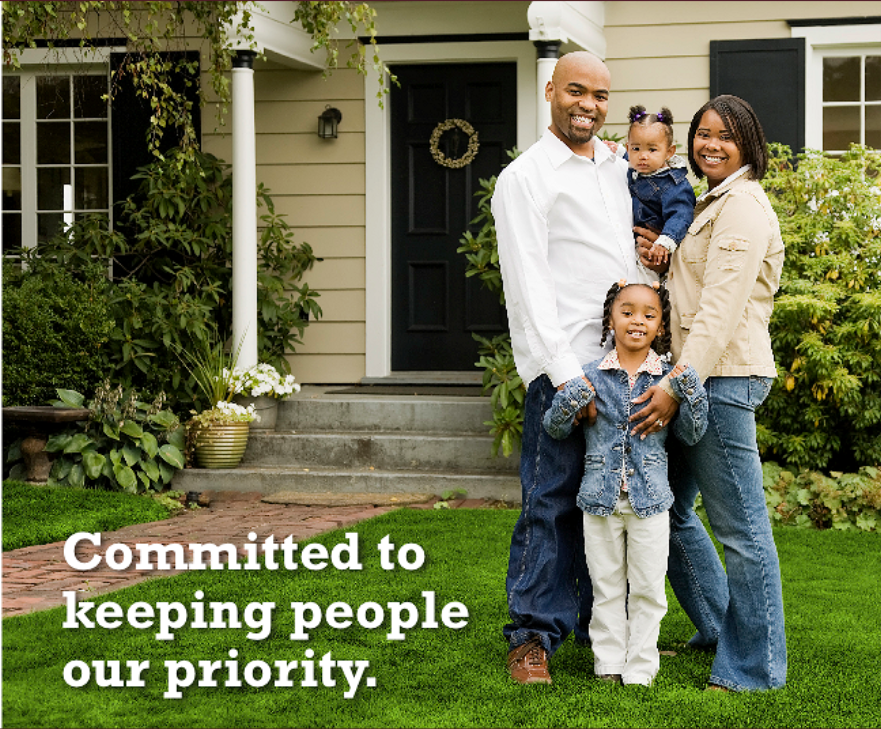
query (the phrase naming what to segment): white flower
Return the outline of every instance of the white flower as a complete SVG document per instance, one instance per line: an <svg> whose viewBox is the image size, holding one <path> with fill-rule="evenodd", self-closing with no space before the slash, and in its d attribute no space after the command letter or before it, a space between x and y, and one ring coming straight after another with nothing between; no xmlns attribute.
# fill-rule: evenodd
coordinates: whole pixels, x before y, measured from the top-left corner
<svg viewBox="0 0 881 729"><path fill-rule="evenodd" d="M260 363L246 370L237 368L232 374L230 387L233 393L253 397L265 396L279 398L295 393L300 390L300 385L296 383L293 375L282 376L274 367L265 363Z"/></svg>

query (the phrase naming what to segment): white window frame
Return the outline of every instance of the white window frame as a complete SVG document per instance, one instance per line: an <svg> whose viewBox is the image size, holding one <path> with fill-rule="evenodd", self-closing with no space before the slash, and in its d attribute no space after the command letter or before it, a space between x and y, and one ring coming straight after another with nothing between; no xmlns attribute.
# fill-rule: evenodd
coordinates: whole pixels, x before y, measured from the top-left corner
<svg viewBox="0 0 881 729"><path fill-rule="evenodd" d="M75 48L59 48L54 50L36 49L26 49L20 53L20 69L3 70L5 75L21 77L20 96L20 126L21 148L20 163L22 192L21 211L21 245L26 248L35 248L38 238L37 201L36 110L36 76L54 74L73 75L77 74L94 75L110 74L110 53L120 49L112 48L102 48L94 51ZM107 125L108 155L108 206L107 213L112 227L113 203L112 195L113 167L111 112L108 108ZM64 210L64 216L76 214L72 205L70 210Z"/></svg>
<svg viewBox="0 0 881 729"><path fill-rule="evenodd" d="M805 146L812 149L823 150L823 102L822 95L824 58L831 56L881 55L881 24L865 24L867 25L805 26L792 28L792 37L800 37L805 39L806 74L805 115L806 120L805 139ZM860 133L864 135L865 130L862 126Z"/></svg>

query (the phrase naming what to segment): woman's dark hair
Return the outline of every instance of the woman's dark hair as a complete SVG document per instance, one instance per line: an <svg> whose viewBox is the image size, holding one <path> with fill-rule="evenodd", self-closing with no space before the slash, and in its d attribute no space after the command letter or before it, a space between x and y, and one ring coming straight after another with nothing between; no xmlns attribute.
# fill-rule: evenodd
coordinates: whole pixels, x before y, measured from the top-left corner
<svg viewBox="0 0 881 729"><path fill-rule="evenodd" d="M638 124L644 126L648 126L655 123L659 123L664 125L667 144L673 145L673 115L667 107L662 107L658 113L648 113L644 106L639 105L630 107L628 118L631 126Z"/></svg>
<svg viewBox="0 0 881 729"><path fill-rule="evenodd" d="M671 341L671 327L670 323L671 309L668 291L662 284L655 284L651 285L639 283L633 284L623 284L619 282L612 285L607 292L603 307L602 332L600 345L604 346L608 335L611 331L611 314L614 303L620 294L628 288L635 286L644 286L657 294L660 300L662 316L661 321L663 327L650 346L662 357L670 351Z"/></svg>
<svg viewBox="0 0 881 729"><path fill-rule="evenodd" d="M705 112L712 109L721 117L726 129L732 136L743 158L743 163L751 166L749 179L760 180L765 176L768 165L768 154L766 138L757 116L751 106L741 98L731 95L720 95L710 100L697 111L692 120L688 135L688 159L692 172L700 179L705 176L697 164L693 153L695 133Z"/></svg>

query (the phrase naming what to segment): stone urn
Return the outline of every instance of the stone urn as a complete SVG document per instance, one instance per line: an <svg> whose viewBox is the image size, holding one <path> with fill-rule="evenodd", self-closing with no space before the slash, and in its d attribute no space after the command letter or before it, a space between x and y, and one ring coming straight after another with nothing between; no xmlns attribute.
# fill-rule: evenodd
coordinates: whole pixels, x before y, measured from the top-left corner
<svg viewBox="0 0 881 729"><path fill-rule="evenodd" d="M235 403L244 407L254 406L257 418L251 424L251 429L256 430L274 430L276 425L279 399L266 396L260 396L254 397L237 395L233 398Z"/></svg>

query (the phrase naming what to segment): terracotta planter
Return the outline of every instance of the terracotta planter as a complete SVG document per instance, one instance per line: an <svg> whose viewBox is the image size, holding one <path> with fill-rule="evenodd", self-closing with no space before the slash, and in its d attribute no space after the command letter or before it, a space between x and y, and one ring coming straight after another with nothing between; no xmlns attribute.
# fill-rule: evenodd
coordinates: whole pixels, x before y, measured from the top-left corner
<svg viewBox="0 0 881 729"><path fill-rule="evenodd" d="M245 422L241 423L215 424L201 427L197 433L194 446L195 459L198 466L204 468L234 468L238 466L244 454L248 440L250 424Z"/></svg>
<svg viewBox="0 0 881 729"><path fill-rule="evenodd" d="M251 423L251 428L257 430L265 430L274 429L276 425L278 408L278 399L266 396L248 397L238 395L233 398L235 403L244 407L254 404L257 419Z"/></svg>

